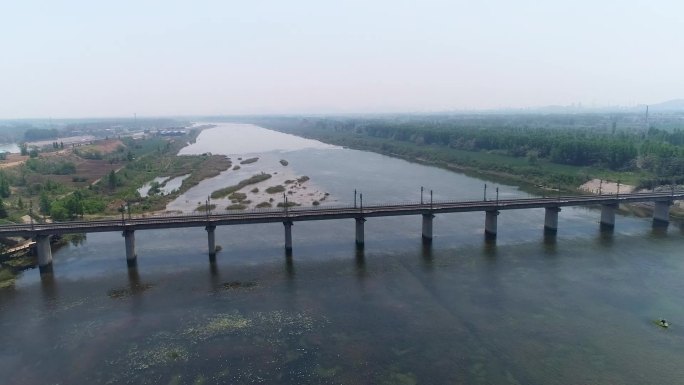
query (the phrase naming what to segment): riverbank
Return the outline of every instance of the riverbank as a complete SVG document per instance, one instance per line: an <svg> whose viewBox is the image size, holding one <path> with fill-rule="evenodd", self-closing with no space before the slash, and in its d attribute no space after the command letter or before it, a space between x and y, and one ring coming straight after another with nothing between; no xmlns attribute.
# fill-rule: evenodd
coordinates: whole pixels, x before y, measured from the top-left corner
<svg viewBox="0 0 684 385"><path fill-rule="evenodd" d="M468 151L440 146L421 145L409 142L388 140L365 136L350 136L318 129L310 129L300 126L283 126L270 121L258 123L270 129L353 149L373 152L425 165L437 167L465 174L472 177L488 179L502 183L516 185L524 191L541 196L551 193L578 194L597 194L600 188L602 194L614 194L618 192L618 180L621 192L639 191L637 187L643 180L654 177L646 172L621 172L594 168L555 164L545 160L525 157L513 157L497 153L478 151ZM640 216L652 215L652 208L647 205L633 205L625 207L624 212ZM679 219L684 218L684 208L676 201L671 210L672 216ZM447 161L443 159L451 159L456 161Z"/></svg>

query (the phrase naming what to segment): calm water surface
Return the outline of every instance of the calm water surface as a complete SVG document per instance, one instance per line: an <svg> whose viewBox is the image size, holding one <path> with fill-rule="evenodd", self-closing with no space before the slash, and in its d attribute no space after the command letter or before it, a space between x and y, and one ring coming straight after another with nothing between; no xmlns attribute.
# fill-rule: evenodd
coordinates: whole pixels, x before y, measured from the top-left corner
<svg viewBox="0 0 684 385"><path fill-rule="evenodd" d="M619 216L614 233L600 233L597 210L563 208L556 239L543 237L543 210L503 211L499 217L499 237L495 244L483 240L484 214L446 214L435 217L435 238L431 248L420 243L420 217L369 219L366 225L366 248L362 253L354 249L354 222L350 220L298 223L293 227L294 253L290 260L284 256L282 224L218 227L217 243L223 246L215 265L208 264L206 234L203 228L136 232L138 269L127 271L121 234L89 234L84 245L62 249L54 253L54 278L41 281L36 270L25 272L14 288L0 291L0 384L90 383L379 384L680 384L684 374L684 250L684 232L675 224L665 230L653 229L649 219ZM419 200L420 185L435 191L435 199L481 199L484 181L375 154L321 146L315 142L299 149L285 149L293 173L308 175L341 203L351 203L356 187L368 202ZM260 156L278 158L284 149L276 145L256 151ZM513 186L499 186L501 197L527 196ZM661 317L671 320L671 329L657 328L651 320ZM228 129L225 136L212 136L212 142L232 140Z"/></svg>

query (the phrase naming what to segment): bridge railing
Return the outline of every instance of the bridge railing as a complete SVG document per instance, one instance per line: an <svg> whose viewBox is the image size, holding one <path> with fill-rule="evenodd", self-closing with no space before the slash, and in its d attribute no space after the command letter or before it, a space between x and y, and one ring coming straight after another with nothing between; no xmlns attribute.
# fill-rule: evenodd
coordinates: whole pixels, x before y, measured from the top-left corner
<svg viewBox="0 0 684 385"><path fill-rule="evenodd" d="M143 214L134 214L129 217L128 213L124 213L123 218L119 216L113 216L102 219L106 221L150 219L177 218L187 218L200 219L204 217L208 218L225 215L236 216L250 216L256 214L265 214L282 215L286 213L295 213L318 211L322 213L331 210L350 211L375 208L403 206L407 207L414 206L418 209L423 208L428 209L432 206L441 206L450 204L479 203L489 205L498 201L488 196L487 202L480 199L443 199L430 201L425 198L422 203L418 200L412 200L385 202L370 201L364 203L362 208L360 200L355 206L353 203L323 202L319 206L309 205L291 206L286 208L281 207L254 208L241 210L213 209L208 211L174 212ZM629 196L666 196L672 194L684 194L684 187L679 189L650 192L615 194L589 195L556 195L550 194L544 197L513 198L501 197L497 200L502 203L509 202L539 201L570 200L581 198L589 199L614 198ZM57 223L67 223L90 222L89 220L75 221L53 221ZM26 226L21 224L6 226ZM34 225L41 226L36 221Z"/></svg>

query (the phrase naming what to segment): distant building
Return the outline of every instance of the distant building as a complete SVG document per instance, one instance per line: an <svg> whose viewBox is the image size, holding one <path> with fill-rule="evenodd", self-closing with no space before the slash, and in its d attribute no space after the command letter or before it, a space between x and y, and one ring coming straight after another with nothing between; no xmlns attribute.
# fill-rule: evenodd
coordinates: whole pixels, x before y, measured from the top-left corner
<svg viewBox="0 0 684 385"><path fill-rule="evenodd" d="M180 129L169 129L165 130L159 130L157 131L157 135L162 136L183 136L187 134L188 133L184 130Z"/></svg>

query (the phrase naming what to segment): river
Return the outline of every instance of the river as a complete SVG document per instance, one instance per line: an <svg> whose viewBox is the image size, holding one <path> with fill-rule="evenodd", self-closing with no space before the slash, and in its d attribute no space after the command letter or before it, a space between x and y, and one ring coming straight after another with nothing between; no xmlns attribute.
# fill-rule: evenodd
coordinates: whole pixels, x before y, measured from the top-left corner
<svg viewBox="0 0 684 385"><path fill-rule="evenodd" d="M127 271L123 239L120 233L89 234L83 245L66 247L54 252L54 278L41 280L36 269L22 274L14 287L0 290L0 377L3 384L87 383L196 384L572 384L680 384L684 374L684 231L675 223L664 229L654 229L649 218L618 216L614 232L600 232L598 209L564 208L560 214L557 238L543 237L543 209L502 211L496 243L484 242L484 213L442 214L434 219L434 242L430 248L420 244L421 217L371 218L366 224L366 250L354 250L354 220L295 223L292 259L284 257L282 224L217 227L217 243L222 246L215 265L208 264L206 232L202 228L136 232L138 268ZM254 171L277 167L274 162L286 158L288 174L309 176L311 185L330 194L325 204L352 204L356 188L368 203L420 200L420 185L436 199L481 199L485 182L491 199L497 186L501 197L527 197L520 189L372 153L339 148L303 139L291 147L282 146L284 135L256 127L222 124L199 135L196 152L211 141L214 153L261 158L249 170L227 171L221 183L230 183ZM261 146L244 152L230 144L253 130ZM182 201L205 197L220 183L206 181ZM663 317L672 322L669 330L653 325L653 320Z"/></svg>

